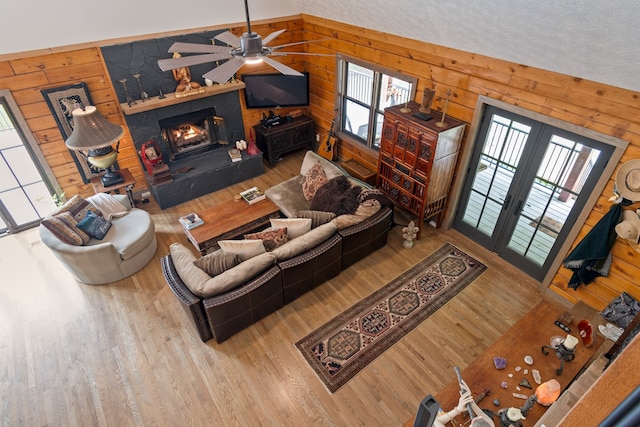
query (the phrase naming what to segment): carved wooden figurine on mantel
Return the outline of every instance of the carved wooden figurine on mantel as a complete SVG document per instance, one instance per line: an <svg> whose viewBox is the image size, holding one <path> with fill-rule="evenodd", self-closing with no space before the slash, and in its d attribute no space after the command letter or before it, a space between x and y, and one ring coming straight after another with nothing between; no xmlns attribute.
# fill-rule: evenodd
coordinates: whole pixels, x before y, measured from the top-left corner
<svg viewBox="0 0 640 427"><path fill-rule="evenodd" d="M205 91L198 82L191 82L191 73L189 67L180 67L182 68L173 69L172 71L174 78L178 83L175 92L175 97L181 97L193 95L201 93ZM173 58L180 58L181 54L177 52L173 53Z"/></svg>

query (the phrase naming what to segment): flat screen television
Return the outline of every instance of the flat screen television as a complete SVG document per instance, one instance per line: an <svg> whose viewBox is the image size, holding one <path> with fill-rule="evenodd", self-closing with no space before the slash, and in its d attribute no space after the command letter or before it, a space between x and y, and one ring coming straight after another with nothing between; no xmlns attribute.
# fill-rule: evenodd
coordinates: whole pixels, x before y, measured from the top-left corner
<svg viewBox="0 0 640 427"><path fill-rule="evenodd" d="M286 75L278 73L252 74L245 74L240 77L245 85L244 94L246 107L251 109L266 108L288 107L309 106L309 76L308 72L304 72L302 76L298 76Z"/></svg>

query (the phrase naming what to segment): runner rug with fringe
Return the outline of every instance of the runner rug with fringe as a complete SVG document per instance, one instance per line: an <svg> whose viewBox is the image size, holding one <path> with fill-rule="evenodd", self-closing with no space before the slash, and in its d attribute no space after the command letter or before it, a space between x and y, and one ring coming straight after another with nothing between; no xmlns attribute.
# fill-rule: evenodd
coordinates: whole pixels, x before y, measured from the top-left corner
<svg viewBox="0 0 640 427"><path fill-rule="evenodd" d="M324 383L330 392L334 392L343 385L378 356L431 315L486 270L486 266L454 246L448 243L381 288L294 344Z"/></svg>

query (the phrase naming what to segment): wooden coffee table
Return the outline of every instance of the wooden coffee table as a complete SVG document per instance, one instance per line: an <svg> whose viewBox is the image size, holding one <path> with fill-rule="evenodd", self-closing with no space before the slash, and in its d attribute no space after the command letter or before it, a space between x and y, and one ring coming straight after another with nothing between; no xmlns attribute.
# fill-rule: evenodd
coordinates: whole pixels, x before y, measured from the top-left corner
<svg viewBox="0 0 640 427"><path fill-rule="evenodd" d="M268 198L250 205L242 201L230 200L196 213L203 219L204 224L190 230L183 228L188 239L203 256L208 250L218 248L217 241L231 239L242 235L268 224L270 219L281 217L278 207Z"/></svg>

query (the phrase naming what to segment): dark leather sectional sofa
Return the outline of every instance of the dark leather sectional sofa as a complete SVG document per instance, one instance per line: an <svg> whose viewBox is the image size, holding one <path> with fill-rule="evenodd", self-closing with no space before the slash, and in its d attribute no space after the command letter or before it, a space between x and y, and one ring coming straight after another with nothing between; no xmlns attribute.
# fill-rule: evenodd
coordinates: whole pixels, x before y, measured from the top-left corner
<svg viewBox="0 0 640 427"><path fill-rule="evenodd" d="M338 275L342 271L386 244L389 231L393 223L393 209L388 206L382 206L379 211L357 223L342 228L336 227L318 244L290 258L275 262L256 276L235 288L214 296L203 298L194 294L179 275L171 255L164 256L161 261L164 276L170 288L174 293L204 343L213 338L218 344L241 330L270 314L326 281ZM297 176L267 191L267 196L280 206L285 215L298 208L289 204L296 198L289 194L283 195L278 193L300 188ZM309 161L317 161L315 153L309 152L306 157ZM326 167L336 168L333 163Z"/></svg>

